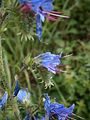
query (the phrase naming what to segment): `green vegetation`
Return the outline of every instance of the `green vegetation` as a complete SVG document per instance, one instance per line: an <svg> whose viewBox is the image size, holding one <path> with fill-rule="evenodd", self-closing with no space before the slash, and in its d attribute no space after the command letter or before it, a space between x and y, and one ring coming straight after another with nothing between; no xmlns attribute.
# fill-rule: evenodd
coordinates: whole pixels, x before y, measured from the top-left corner
<svg viewBox="0 0 90 120"><path fill-rule="evenodd" d="M41 97L42 93L47 92L52 98L56 98L58 101L66 106L70 106L73 102L76 105L74 113L81 116L86 120L90 120L90 0L54 0L55 10L59 11L63 11L64 15L70 16L70 19L59 19L55 22L48 21L44 22L43 26L43 30L42 43L38 40L35 34L35 18L29 14L28 16L23 14L19 9L18 1L14 0L4 0L1 8L0 9L0 43L1 41L0 48L0 97L4 91L8 91L9 95L10 96L6 106L3 110L4 111L0 110L0 120L8 120L8 118L11 120L21 119L20 117L24 118L25 114L25 106L20 106L15 99L11 101L11 95L13 92L15 84L15 80L14 78L17 73L19 77L20 86L24 87L28 87L30 91L32 91L33 95L33 99L31 104L36 104L40 105L40 110L42 110L42 104L40 104L42 100ZM37 55L48 51L58 54L62 52L65 55L73 54L69 57L63 58L62 60L65 65L65 69L66 73L62 73L60 74L54 75L48 72L42 68L38 68L37 66L33 66L33 57L37 56ZM23 64L25 64L30 68L21 71ZM53 82L54 86L51 87L50 84L51 81ZM45 85L47 89L44 89ZM51 76L53 77L50 81Z"/></svg>

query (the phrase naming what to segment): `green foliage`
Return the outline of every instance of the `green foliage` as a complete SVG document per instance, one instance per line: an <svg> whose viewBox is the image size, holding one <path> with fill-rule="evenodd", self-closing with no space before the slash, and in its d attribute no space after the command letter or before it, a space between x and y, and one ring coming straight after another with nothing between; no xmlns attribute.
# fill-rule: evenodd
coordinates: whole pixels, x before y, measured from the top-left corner
<svg viewBox="0 0 90 120"><path fill-rule="evenodd" d="M19 6L16 0L4 0L2 8L0 8L0 42L2 43L0 46L0 96L4 89L8 90L10 98L13 92L14 86L15 86L15 82L14 78L17 73L19 76L19 81L23 88L28 86L30 92L31 90L33 94L32 102L32 106L39 104L35 107L39 107L42 111L41 96L43 92L48 92L50 96L57 98L58 101L68 106L72 103L76 103L76 114L81 116L89 120L90 120L90 83L90 40L89 42L90 36L90 0L57 0L54 2L56 10L65 12L63 13L71 18L67 20L61 18L54 22L46 21L43 26L43 35L42 42L39 41L34 33L35 31L35 18L29 14L28 16L24 15L19 10ZM54 53L58 53L63 52L63 54L72 54L72 56L68 58L63 58L65 65L65 69L68 73L63 73L59 75L53 75L45 70L34 65L33 58L37 55L46 51L50 51ZM4 120L7 116L12 120L17 119L22 119L21 116L25 117L25 111L22 105L20 107L15 99L13 101L9 100L6 107L3 111L0 111L0 120ZM21 69L26 65L24 70ZM54 87L49 85L54 84ZM41 84L43 80L44 84ZM42 89L46 87L48 89ZM22 114L19 112L22 111ZM2 81L1 83L1 79L3 79Z"/></svg>

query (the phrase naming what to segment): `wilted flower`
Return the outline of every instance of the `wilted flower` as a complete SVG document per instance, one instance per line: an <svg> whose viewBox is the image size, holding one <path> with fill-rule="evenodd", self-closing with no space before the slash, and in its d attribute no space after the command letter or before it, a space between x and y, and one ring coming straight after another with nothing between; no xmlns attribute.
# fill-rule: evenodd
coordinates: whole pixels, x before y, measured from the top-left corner
<svg viewBox="0 0 90 120"><path fill-rule="evenodd" d="M61 72L63 72L63 70L59 69L59 66L63 66L61 63L61 59L62 57L60 53L60 55L52 54L50 53L52 52L48 52L41 54L35 57L34 59L36 64L40 64L39 65L44 67L48 69L48 71L49 71L55 74Z"/></svg>
<svg viewBox="0 0 90 120"><path fill-rule="evenodd" d="M67 108L63 105L56 102L52 103L51 102L49 97L48 94L43 95L45 96L44 107L46 111L47 115L48 116L50 117L54 116L58 118L58 120L66 120L67 117L68 119L70 115L72 115L73 110L75 106L74 103L71 107Z"/></svg>
<svg viewBox="0 0 90 120"><path fill-rule="evenodd" d="M0 108L3 108L5 105L7 101L8 97L8 93L6 91L3 96L0 100Z"/></svg>
<svg viewBox="0 0 90 120"><path fill-rule="evenodd" d="M27 11L25 12L32 10L36 15L36 32L39 39L41 38L42 34L42 22L44 22L45 18L49 18L48 19L53 21L57 20L58 16L59 17L69 18L67 16L59 15L62 13L53 11L52 12L53 8L53 3L52 5L53 1L54 0L19 0L20 4L22 5L22 9L20 10L25 11Z"/></svg>

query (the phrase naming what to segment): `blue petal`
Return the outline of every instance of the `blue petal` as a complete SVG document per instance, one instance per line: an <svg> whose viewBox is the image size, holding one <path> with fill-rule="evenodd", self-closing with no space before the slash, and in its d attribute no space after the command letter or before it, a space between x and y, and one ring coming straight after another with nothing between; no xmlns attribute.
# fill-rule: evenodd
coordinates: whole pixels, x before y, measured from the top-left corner
<svg viewBox="0 0 90 120"><path fill-rule="evenodd" d="M42 3L42 8L47 11L52 11L53 9L53 5L52 4L53 0L44 0L43 5Z"/></svg>
<svg viewBox="0 0 90 120"><path fill-rule="evenodd" d="M61 55L59 55L51 54L50 52L46 52L46 53L41 54L34 58L38 61L36 62L39 62L40 65L48 69L48 71L49 71L55 74L55 73L59 71L60 70L56 67L61 64Z"/></svg>
<svg viewBox="0 0 90 120"><path fill-rule="evenodd" d="M41 21L44 22L45 20L45 18L43 14L40 14Z"/></svg>
<svg viewBox="0 0 90 120"><path fill-rule="evenodd" d="M42 2L44 0L40 1L42 0L30 0L33 2L31 3L37 4L38 2Z"/></svg>
<svg viewBox="0 0 90 120"><path fill-rule="evenodd" d="M75 104L74 104L68 108L68 113L71 114L72 114L73 111L75 107Z"/></svg>
<svg viewBox="0 0 90 120"><path fill-rule="evenodd" d="M39 0L31 0L32 5L33 9L33 11L34 9L36 13L36 8L38 8L43 7L41 8L47 11L51 11L53 9L53 5L52 4L53 0L41 0L43 1Z"/></svg>
<svg viewBox="0 0 90 120"><path fill-rule="evenodd" d="M48 116L50 116L50 102L51 104L50 99L48 95L49 94L44 94L45 98L44 105L45 110L46 110Z"/></svg>
<svg viewBox="0 0 90 120"><path fill-rule="evenodd" d="M58 116L58 120L66 120L66 117L64 116Z"/></svg>
<svg viewBox="0 0 90 120"><path fill-rule="evenodd" d="M1 100L0 101L0 108L3 108L4 107L6 102L7 102L8 97L8 93L6 92L5 92Z"/></svg>
<svg viewBox="0 0 90 120"><path fill-rule="evenodd" d="M19 92L20 88L18 80L16 80L16 84L13 95L16 96L17 96L18 92Z"/></svg>
<svg viewBox="0 0 90 120"><path fill-rule="evenodd" d="M48 69L48 71L52 72L52 73L56 74L57 68L56 70L56 66L50 65L51 63L50 64L46 62L45 64L43 61L42 66Z"/></svg>
<svg viewBox="0 0 90 120"><path fill-rule="evenodd" d="M52 60L60 62L60 60L58 60L62 57L59 55L51 54L51 52L48 52L41 54L36 57L38 58L45 62L46 61L51 61Z"/></svg>
<svg viewBox="0 0 90 120"><path fill-rule="evenodd" d="M64 107L64 105L53 103L53 107L52 104L52 102L50 107L51 109L50 108L51 112L52 113L53 113L57 115L59 120L61 117L61 120L63 120L67 117L72 114L74 107L74 105L73 105L69 108Z"/></svg>
<svg viewBox="0 0 90 120"><path fill-rule="evenodd" d="M74 103L71 107L67 108L63 105L56 102L52 103L51 104L50 99L47 93L45 96L44 107L46 111L48 116L50 117L51 112L52 113L56 115L57 115L58 119L59 120L66 120L66 116L67 117L72 114L73 110L75 106Z"/></svg>
<svg viewBox="0 0 90 120"><path fill-rule="evenodd" d="M23 89L19 90L19 91L17 95L17 100L22 103L26 102L30 100L30 94L26 89Z"/></svg>
<svg viewBox="0 0 90 120"><path fill-rule="evenodd" d="M31 3L31 0L18 0L20 4L27 4Z"/></svg>
<svg viewBox="0 0 90 120"><path fill-rule="evenodd" d="M61 109L64 108L64 105L60 104L56 102L53 103L52 102L50 106L52 110L55 109L59 109L57 108Z"/></svg>
<svg viewBox="0 0 90 120"><path fill-rule="evenodd" d="M41 8L45 11L49 11L49 12L53 10L53 5L52 4L53 0L31 0L32 11L33 10L37 15L39 13L40 15L40 13L44 15L43 16L44 16L43 19L45 16L46 16L44 12L44 14L42 12Z"/></svg>
<svg viewBox="0 0 90 120"><path fill-rule="evenodd" d="M42 35L42 23L41 18L39 14L37 14L36 17L36 33L38 37L39 41Z"/></svg>

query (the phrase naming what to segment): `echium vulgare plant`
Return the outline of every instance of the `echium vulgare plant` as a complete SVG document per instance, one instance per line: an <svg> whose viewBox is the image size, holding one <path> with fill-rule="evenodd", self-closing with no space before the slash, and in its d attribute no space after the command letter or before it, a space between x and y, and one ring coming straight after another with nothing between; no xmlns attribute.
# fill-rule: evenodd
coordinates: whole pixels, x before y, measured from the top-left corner
<svg viewBox="0 0 90 120"><path fill-rule="evenodd" d="M66 67L65 66L62 62L62 61L65 56L63 56L61 52L61 54L55 54L50 52L40 53L38 54L40 55L34 55L34 57L32 57L34 53L34 51L27 57L23 60L23 64L21 68L20 68L17 64L15 69L14 67L13 69L9 59L9 64L7 59L8 56L12 57L10 54L7 56L6 52L7 46L1 47L5 44L2 43L6 41L7 43L10 47L14 54L14 57L17 58L17 56L15 56L15 51L13 51L14 44L7 42L9 39L6 40L5 34L6 35L11 39L11 37L13 40L15 36L15 32L20 31L15 26L15 31L12 26L13 21L7 21L11 19L10 18L14 17L13 14L16 15L15 10L17 11L18 9L20 14L25 14L27 18L27 14L31 13L34 15L30 17L37 19L36 20L36 33L38 37L39 40L41 39L42 35L42 22L44 22L46 18L47 19L56 22L59 17L68 18L70 17L62 15L61 16L61 12L53 11L53 0L14 0L10 5L10 1L5 2L1 0L0 1L0 31L0 68L0 94L1 92L0 97L1 97L0 102L0 120L17 120L15 119L22 120L67 120L71 119L74 120L74 117L80 118L83 119L83 118L74 114L74 110L75 104L73 104L69 107L66 107L55 100L49 98L48 91L47 92L43 89L45 84L48 88L52 84L53 80L51 82L51 78L61 73L66 72L62 69ZM11 79L14 79L14 73L15 75L15 81L11 82ZM19 33L18 33L16 38L20 39ZM20 22L19 20L20 23L24 23L23 18ZM22 62L18 58L18 64ZM22 84L24 79L26 79L26 82L24 81L24 84ZM1 80L3 83L4 85L1 84ZM42 44L43 44L41 41L38 41ZM15 71L16 68L19 70ZM20 49L21 45L20 47L19 45L19 51ZM8 33L9 30L11 33ZM26 86L26 83L27 83L28 86ZM8 6L12 8L8 8L8 7ZM7 22L9 22L9 26ZM7 33L10 35L8 36ZM3 48L6 47L6 49ZM11 9L16 9L14 10ZM20 17L19 15L18 18ZM17 45L18 47L18 42ZM34 44L33 47L34 49Z"/></svg>
<svg viewBox="0 0 90 120"><path fill-rule="evenodd" d="M68 16L66 16L60 15L60 12L57 12L53 11L53 0L41 0L43 1L39 0L19 0L19 2L21 5L21 11L26 12L30 12L31 10L36 17L36 32L39 39L41 38L42 34L42 22L46 21L45 20L45 18L46 18L53 21L57 20L58 17L68 18Z"/></svg>

